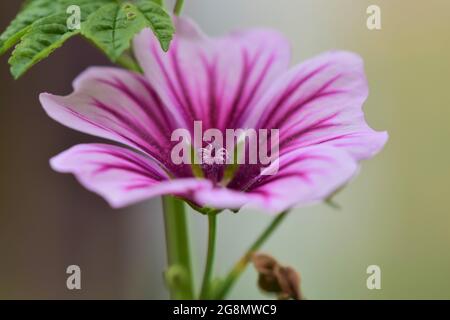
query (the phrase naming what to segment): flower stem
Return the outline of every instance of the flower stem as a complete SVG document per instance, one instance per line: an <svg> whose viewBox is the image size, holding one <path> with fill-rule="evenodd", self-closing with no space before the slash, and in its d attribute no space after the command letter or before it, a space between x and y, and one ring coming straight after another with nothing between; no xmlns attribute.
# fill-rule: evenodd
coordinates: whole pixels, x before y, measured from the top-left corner
<svg viewBox="0 0 450 320"><path fill-rule="evenodd" d="M277 216L269 225L251 246L241 258L234 266L225 279L220 289L215 298L220 300L225 298L236 281L246 268L251 258L252 254L260 248L274 231L286 217L289 211L284 211Z"/></svg>
<svg viewBox="0 0 450 320"><path fill-rule="evenodd" d="M173 11L176 16L179 16L183 7L184 4L184 0L177 0Z"/></svg>
<svg viewBox="0 0 450 320"><path fill-rule="evenodd" d="M170 196L163 196L163 207L165 224L167 255L169 268L175 266L180 267L183 271L183 285L179 289L171 287L170 292L172 299L194 299L194 294L193 281L190 251L188 227L185 206L183 201Z"/></svg>
<svg viewBox="0 0 450 320"><path fill-rule="evenodd" d="M216 232L217 212L209 212L208 215L208 241L207 256L205 268L200 296L200 299L209 299L209 294L211 283L212 273L214 264L215 252Z"/></svg>

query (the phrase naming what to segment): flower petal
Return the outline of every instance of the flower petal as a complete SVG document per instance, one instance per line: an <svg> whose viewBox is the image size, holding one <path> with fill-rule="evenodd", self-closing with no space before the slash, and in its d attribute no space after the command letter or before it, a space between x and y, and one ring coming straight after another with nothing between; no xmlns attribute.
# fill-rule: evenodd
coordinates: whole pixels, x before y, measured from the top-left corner
<svg viewBox="0 0 450 320"><path fill-rule="evenodd" d="M101 67L91 67L80 75L74 82L74 93L64 97L44 93L40 95L40 101L45 110L50 117L68 127L86 133L116 141L140 150L153 157L166 167L174 169L169 157L171 144L170 139L171 133L174 127L173 119L170 115L158 96L143 76L117 68Z"/></svg>
<svg viewBox="0 0 450 320"><path fill-rule="evenodd" d="M345 149L358 160L370 158L382 148L387 139L387 132L377 132L370 128L365 121L362 106L368 95L368 89L364 71L362 59L357 55L346 52L330 52L319 56L303 63L294 68L278 79L253 111L252 115L246 125L248 127L271 128L280 129L280 136L281 150L285 152L301 147L319 144L327 144Z"/></svg>
<svg viewBox="0 0 450 320"><path fill-rule="evenodd" d="M182 18L175 18L177 31L168 53L163 52L151 31L147 29L142 31L134 40L134 52L149 81L158 92L165 103L177 116L177 120L180 126L186 128L191 128L194 120L202 120L204 129L213 128L223 129L239 127L246 115L244 111L254 105L275 78L287 70L290 57L289 45L285 39L275 31L260 29L236 32L222 38L207 38L192 21Z"/></svg>
<svg viewBox="0 0 450 320"><path fill-rule="evenodd" d="M323 200L352 178L357 171L358 167L357 162L346 152L338 148L323 145L302 148L292 151L281 156L278 163L274 163L266 169L265 173L273 172L273 175L261 175L249 182L244 191L222 188L204 190L195 194L196 201L203 205L221 208L232 208L237 209L245 205L274 213L278 213L298 205L302 206Z"/></svg>
<svg viewBox="0 0 450 320"><path fill-rule="evenodd" d="M211 183L206 180L187 178L170 180L168 175L152 160L144 156L124 148L105 144L79 144L65 151L51 159L51 166L55 171L74 174L79 181L85 188L102 196L112 207L117 208L126 206L158 195L171 194L188 197L195 190L210 187Z"/></svg>

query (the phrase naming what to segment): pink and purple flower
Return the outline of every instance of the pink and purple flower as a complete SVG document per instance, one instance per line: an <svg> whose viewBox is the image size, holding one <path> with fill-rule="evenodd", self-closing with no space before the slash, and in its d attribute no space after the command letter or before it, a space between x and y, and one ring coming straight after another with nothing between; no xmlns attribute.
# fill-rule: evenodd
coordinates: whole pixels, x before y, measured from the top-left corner
<svg viewBox="0 0 450 320"><path fill-rule="evenodd" d="M177 33L167 54L162 51L157 40L149 29L144 30L134 39L134 52L144 75L112 67L93 67L82 73L74 82L74 92L67 96L58 96L46 93L41 94L40 100L45 110L51 118L73 129L113 141L115 144L79 144L51 159L51 167L58 172L73 173L82 185L105 198L114 207L121 207L156 196L169 194L180 197L199 207L238 209L246 204L272 212L279 212L295 206L324 200L356 174L360 160L370 158L380 151L387 139L387 132L376 132L367 125L361 108L369 93L361 57L349 52L328 52L289 69L290 53L288 42L279 34L271 30L259 29L236 32L220 38L210 38L204 35L195 24L184 18L176 18ZM194 121L201 121L204 129L279 129L279 169L275 175L262 175L260 165L241 164L233 170L232 176L225 178L226 166L219 163L200 167L200 176L191 164L173 164L171 133L180 127L192 131Z"/></svg>

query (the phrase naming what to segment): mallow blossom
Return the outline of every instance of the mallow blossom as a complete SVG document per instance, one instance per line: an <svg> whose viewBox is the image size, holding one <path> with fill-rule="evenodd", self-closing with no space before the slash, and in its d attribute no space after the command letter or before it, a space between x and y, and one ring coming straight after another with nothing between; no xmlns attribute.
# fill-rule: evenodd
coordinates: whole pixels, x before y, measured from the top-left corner
<svg viewBox="0 0 450 320"><path fill-rule="evenodd" d="M136 36L133 45L136 57L144 73L140 74L113 67L91 67L74 80L74 92L67 96L58 96L46 93L41 94L40 101L49 116L63 125L82 132L111 140L116 144L97 143L76 145L51 159L51 167L58 172L72 173L84 187L101 195L114 207L122 207L159 195L176 195L199 207L238 209L246 204L273 213L323 200L350 180L357 173L359 161L373 157L384 146L388 133L375 131L366 124L362 108L368 94L362 59L353 53L337 51L325 53L289 69L290 51L288 43L283 36L273 30L259 29L239 31L220 38L209 38L192 22L185 18L175 18L177 32L168 52L163 52L151 31L146 29ZM226 166L219 164L197 166L185 164L174 164L170 156L175 142L171 141L171 133L180 127L192 131L194 121L202 121L203 129L214 128L221 130L242 128L265 129L279 129L279 147L278 170L275 175L261 175L262 171L271 169L252 164L239 164L228 177Z"/></svg>

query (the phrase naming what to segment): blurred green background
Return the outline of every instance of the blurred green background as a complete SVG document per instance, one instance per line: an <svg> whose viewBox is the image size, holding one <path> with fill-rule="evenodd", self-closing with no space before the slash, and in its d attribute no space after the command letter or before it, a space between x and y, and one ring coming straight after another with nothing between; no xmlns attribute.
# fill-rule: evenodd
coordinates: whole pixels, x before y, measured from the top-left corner
<svg viewBox="0 0 450 320"><path fill-rule="evenodd" d="M367 0L187 0L184 14L192 16L208 34L219 35L233 29L255 26L273 27L286 35L292 42L293 64L329 49L353 50L364 57L371 94L365 106L368 123L376 129L389 131L390 139L384 150L374 159L363 163L361 173L336 199L343 209L338 210L322 205L295 210L262 250L278 258L283 263L293 266L301 272L303 292L308 299L450 299L450 293L450 40L450 0L413 1ZM0 299L27 298L58 298L62 299L95 298L161 299L167 297L162 278L165 262L163 225L159 198L122 210L112 210L98 197L83 189L71 176L54 173L48 166L48 159L71 145L98 140L60 126L45 115L37 99L39 93L45 91L60 94L70 93L72 79L88 65L108 63L101 54L80 39L73 39L17 82L8 74L7 57L0 58ZM263 213L245 210L237 215L225 213L219 217L219 231L217 272L223 275L271 219ZM206 237L206 218L193 212L190 216L198 281L203 267ZM238 299L267 298L256 289L256 274L250 267L230 296ZM82 291L66 290L66 266L76 264L82 268ZM382 14L382 30L369 31L366 26L366 8L372 4L380 5ZM366 268L374 263L382 269L382 290L366 289ZM17 11L20 1L1 1L0 6L0 28L4 28Z"/></svg>

